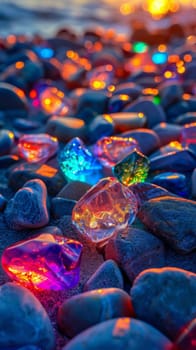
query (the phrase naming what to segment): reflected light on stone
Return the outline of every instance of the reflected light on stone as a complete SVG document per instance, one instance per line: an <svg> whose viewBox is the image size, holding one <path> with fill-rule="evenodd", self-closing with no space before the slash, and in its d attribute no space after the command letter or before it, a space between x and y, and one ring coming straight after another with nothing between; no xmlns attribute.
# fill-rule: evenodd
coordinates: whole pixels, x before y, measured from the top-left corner
<svg viewBox="0 0 196 350"><path fill-rule="evenodd" d="M15 65L16 69L20 69L24 68L24 62L20 61L16 62Z"/></svg>
<svg viewBox="0 0 196 350"><path fill-rule="evenodd" d="M115 322L115 326L112 333L114 337L122 337L129 331L130 327L131 319L129 318L120 318Z"/></svg>

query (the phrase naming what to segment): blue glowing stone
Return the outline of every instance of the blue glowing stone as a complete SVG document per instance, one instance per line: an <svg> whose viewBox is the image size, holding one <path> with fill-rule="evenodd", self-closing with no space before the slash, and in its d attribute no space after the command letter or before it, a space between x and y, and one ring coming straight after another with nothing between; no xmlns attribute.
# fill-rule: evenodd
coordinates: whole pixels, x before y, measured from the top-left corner
<svg viewBox="0 0 196 350"><path fill-rule="evenodd" d="M152 55L152 59L153 63L157 64L157 65L161 64L165 64L167 62L168 58L168 53L166 52L154 52Z"/></svg>
<svg viewBox="0 0 196 350"><path fill-rule="evenodd" d="M39 57L43 59L49 59L53 57L54 55L54 50L52 48L46 47L37 47L36 50L35 50Z"/></svg>
<svg viewBox="0 0 196 350"><path fill-rule="evenodd" d="M162 187L175 194L183 197L187 197L188 195L188 191L186 177L185 175L181 173L171 172L165 172L155 176L152 181L153 183Z"/></svg>
<svg viewBox="0 0 196 350"><path fill-rule="evenodd" d="M102 176L102 166L96 158L93 155L86 147L81 139L76 137L71 140L62 150L59 155L59 164L60 168L64 175L67 180L86 182L93 185L97 183Z"/></svg>

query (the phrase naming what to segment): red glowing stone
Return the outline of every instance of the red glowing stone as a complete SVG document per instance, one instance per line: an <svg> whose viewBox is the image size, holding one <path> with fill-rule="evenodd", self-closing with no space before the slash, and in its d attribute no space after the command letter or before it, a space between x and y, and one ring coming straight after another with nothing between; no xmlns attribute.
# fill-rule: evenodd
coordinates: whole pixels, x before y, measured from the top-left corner
<svg viewBox="0 0 196 350"><path fill-rule="evenodd" d="M22 284L27 287L44 290L65 290L74 287L79 282L80 268L80 263L83 245L79 242L59 235L46 234L42 234L31 239L25 240L15 244L5 249L2 256L2 265L4 270L12 280L14 280Z"/></svg>
<svg viewBox="0 0 196 350"><path fill-rule="evenodd" d="M20 156L29 162L34 163L40 163L44 162L50 158L57 152L58 148L58 140L54 137L51 136L47 134L26 134L28 135L24 135L19 139L18 148Z"/></svg>

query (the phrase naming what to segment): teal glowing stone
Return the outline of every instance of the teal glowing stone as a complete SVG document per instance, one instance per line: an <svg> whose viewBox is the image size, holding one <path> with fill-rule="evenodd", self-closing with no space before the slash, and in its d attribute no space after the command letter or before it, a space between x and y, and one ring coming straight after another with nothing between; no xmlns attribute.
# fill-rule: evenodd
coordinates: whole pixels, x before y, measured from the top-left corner
<svg viewBox="0 0 196 350"><path fill-rule="evenodd" d="M167 62L168 58L168 53L166 52L161 52L157 51L159 52L154 52L152 55L152 59L153 63L158 64L156 65L165 64Z"/></svg>
<svg viewBox="0 0 196 350"><path fill-rule="evenodd" d="M127 186L131 185L135 183L144 182L146 179L148 175L149 167L149 161L147 157L140 152L136 150L132 152L126 157L121 161L116 164L113 169L113 172L116 177L120 182L126 186Z"/></svg>
<svg viewBox="0 0 196 350"><path fill-rule="evenodd" d="M69 181L79 181L88 183L93 185L97 183L102 176L102 166L99 162L87 148L81 139L76 137L71 140L62 150L59 155L59 165L61 170L65 177Z"/></svg>

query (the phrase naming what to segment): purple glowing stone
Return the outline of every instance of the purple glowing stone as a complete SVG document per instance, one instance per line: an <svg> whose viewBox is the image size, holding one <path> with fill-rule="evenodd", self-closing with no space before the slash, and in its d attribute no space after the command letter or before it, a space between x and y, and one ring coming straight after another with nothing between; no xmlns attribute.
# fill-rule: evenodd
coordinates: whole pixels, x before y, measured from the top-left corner
<svg viewBox="0 0 196 350"><path fill-rule="evenodd" d="M2 264L3 268L10 278L22 284L27 287L44 290L65 290L74 287L79 281L80 267L80 263L83 245L79 242L59 235L46 234L42 234L33 238L19 242L5 249L2 256Z"/></svg>

